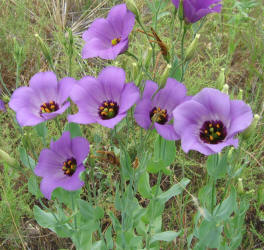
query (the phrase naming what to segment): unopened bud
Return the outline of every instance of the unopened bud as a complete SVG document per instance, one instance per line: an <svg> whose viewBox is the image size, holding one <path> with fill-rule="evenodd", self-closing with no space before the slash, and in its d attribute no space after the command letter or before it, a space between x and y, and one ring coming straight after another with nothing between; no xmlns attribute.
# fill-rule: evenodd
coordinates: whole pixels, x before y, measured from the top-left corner
<svg viewBox="0 0 264 250"><path fill-rule="evenodd" d="M193 57L198 46L198 42L200 37L200 34L197 34L192 42L188 48L187 47L185 61L188 61L193 58Z"/></svg>
<svg viewBox="0 0 264 250"><path fill-rule="evenodd" d="M127 0L125 1L126 3L127 9L131 11L135 16L135 17L138 21L139 17L139 11L134 1L135 0Z"/></svg>
<svg viewBox="0 0 264 250"><path fill-rule="evenodd" d="M221 70L218 77L216 81L216 86L218 89L222 89L225 83L225 68L221 68Z"/></svg>
<svg viewBox="0 0 264 250"><path fill-rule="evenodd" d="M183 0L180 0L179 6L178 9L178 16L180 21L183 21L184 19L184 15L183 4Z"/></svg>
<svg viewBox="0 0 264 250"><path fill-rule="evenodd" d="M165 69L162 75L161 74L160 83L160 87L162 88L165 84L169 75L170 71L172 67L171 64L168 64Z"/></svg>
<svg viewBox="0 0 264 250"><path fill-rule="evenodd" d="M242 178L238 178L238 185L237 190L239 194L243 194L244 193L243 182Z"/></svg>
<svg viewBox="0 0 264 250"><path fill-rule="evenodd" d="M255 134L256 127L259 121L260 117L258 114L255 114L252 122L250 126L242 133L240 134L242 134L242 138L244 139L248 139L251 135Z"/></svg>
<svg viewBox="0 0 264 250"><path fill-rule="evenodd" d="M38 40L42 51L46 59L49 63L50 65L54 65L53 64L51 53L49 48L48 47L38 34L35 34L35 36Z"/></svg>
<svg viewBox="0 0 264 250"><path fill-rule="evenodd" d="M16 167L18 165L17 161L13 158L7 153L4 151L0 149L0 161L7 163L8 165L12 167Z"/></svg>
<svg viewBox="0 0 264 250"><path fill-rule="evenodd" d="M138 64L134 62L133 64L132 62L132 74L133 80L137 79L139 69L138 71Z"/></svg>
<svg viewBox="0 0 264 250"><path fill-rule="evenodd" d="M222 93L224 93L228 95L229 95L229 85L228 84L224 84L223 88L222 89Z"/></svg>
<svg viewBox="0 0 264 250"><path fill-rule="evenodd" d="M144 62L144 64L147 70L149 68L151 61L152 55L152 51L153 51L151 47L149 47L146 54Z"/></svg>
<svg viewBox="0 0 264 250"><path fill-rule="evenodd" d="M14 43L14 50L13 54L15 62L19 65L21 64L23 59L24 53L23 47L19 45L19 44L15 38L13 39Z"/></svg>
<svg viewBox="0 0 264 250"><path fill-rule="evenodd" d="M9 103L10 99L11 98L7 95L5 93L2 97L2 99L5 103Z"/></svg>
<svg viewBox="0 0 264 250"><path fill-rule="evenodd" d="M237 98L239 100L243 100L243 90L241 89L239 89L239 92Z"/></svg>
<svg viewBox="0 0 264 250"><path fill-rule="evenodd" d="M231 148L230 146L230 148L227 155L227 159L230 160L231 160L231 159L234 149L233 145Z"/></svg>

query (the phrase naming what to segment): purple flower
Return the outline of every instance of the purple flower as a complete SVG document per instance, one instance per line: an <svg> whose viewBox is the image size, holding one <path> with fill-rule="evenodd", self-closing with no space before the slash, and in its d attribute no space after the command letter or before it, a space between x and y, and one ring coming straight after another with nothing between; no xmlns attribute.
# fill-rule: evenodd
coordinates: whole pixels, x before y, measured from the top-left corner
<svg viewBox="0 0 264 250"><path fill-rule="evenodd" d="M126 116L127 110L133 106L139 98L139 89L132 83L125 84L125 71L121 68L109 66L102 70L97 79L91 76L87 76L79 80L73 89L70 95L71 99L77 104L79 110L78 114L70 115L68 117L69 122L81 123L82 124L97 123L107 127L112 128Z"/></svg>
<svg viewBox="0 0 264 250"><path fill-rule="evenodd" d="M190 150L195 150L207 155L218 153L225 147L231 145L238 147L238 140L233 137L244 130L250 125L253 118L251 108L241 100L230 100L229 96L215 89L209 88L205 88L191 99L180 105L173 111L174 123L174 129L181 137L181 142L183 150L187 153Z"/></svg>
<svg viewBox="0 0 264 250"><path fill-rule="evenodd" d="M83 59L95 57L100 57L103 59L109 59L113 60L120 54L127 50L129 41L128 42L128 37L133 28L135 20L135 16L131 11L127 10L126 4L121 4L113 7L110 11L106 19L102 18L96 19L91 25L88 30L84 32L82 37L85 41L84 47L82 51L82 55Z"/></svg>
<svg viewBox="0 0 264 250"><path fill-rule="evenodd" d="M53 72L41 72L36 74L31 78L29 83L29 87L21 87L15 90L11 97L11 99L9 103L9 107L15 111L17 120L20 126L34 126L46 120L51 119L64 112L70 105L70 103L66 101L69 96L70 91L72 87L74 79L70 78L64 78L58 82L56 76Z"/></svg>
<svg viewBox="0 0 264 250"><path fill-rule="evenodd" d="M205 16L210 13L216 12L220 13L222 5L217 3L221 2L221 0L183 0L183 6L184 18L187 23L194 23L198 21ZM172 2L175 6L178 9L179 5L180 0L172 0Z"/></svg>
<svg viewBox="0 0 264 250"><path fill-rule="evenodd" d="M76 137L72 139L68 131L62 134L61 138L54 142L52 140L50 144L50 149L43 149L40 154L39 158L38 163L34 171L36 175L43 177L40 186L41 191L47 199L51 199L51 195L52 191L58 187L61 187L66 190L71 191L77 190L81 188L84 184L84 182L80 180L79 175L81 172L85 170L83 163L89 152L89 142L85 139L81 137Z"/></svg>
<svg viewBox="0 0 264 250"><path fill-rule="evenodd" d="M178 140L180 137L174 130L173 126L170 122L172 118L172 112L178 105L186 100L186 89L184 85L178 82L172 78L168 78L165 87L157 92L157 94L153 97L154 93L157 91L158 87L157 83L150 81L146 81L145 87L142 98L137 104L134 115L136 121L139 125L145 129L150 129L152 122L154 122L154 126L159 134L163 137L168 140Z"/></svg>
<svg viewBox="0 0 264 250"><path fill-rule="evenodd" d="M5 113L6 110L4 102L0 99L0 110L4 111ZM0 98L1 96L1 88L0 90Z"/></svg>

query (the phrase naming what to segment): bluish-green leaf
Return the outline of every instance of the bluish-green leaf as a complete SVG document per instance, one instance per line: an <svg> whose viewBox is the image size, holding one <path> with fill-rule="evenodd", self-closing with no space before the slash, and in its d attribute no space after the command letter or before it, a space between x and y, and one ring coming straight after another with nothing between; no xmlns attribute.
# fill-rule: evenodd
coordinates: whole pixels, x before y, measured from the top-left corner
<svg viewBox="0 0 264 250"><path fill-rule="evenodd" d="M144 172L140 177L138 185L138 190L139 192L144 198L151 199L152 196L151 191L150 185L149 182L149 174L146 172Z"/></svg>
<svg viewBox="0 0 264 250"><path fill-rule="evenodd" d="M158 241L164 241L169 242L176 238L177 237L181 234L181 232L167 231L165 232L163 232L155 234L151 237L150 243L152 243Z"/></svg>
<svg viewBox="0 0 264 250"><path fill-rule="evenodd" d="M31 194L35 195L37 199L43 197L43 196L40 190L38 181L37 180L36 176L32 176L34 175L30 176L29 180L28 181L28 190Z"/></svg>

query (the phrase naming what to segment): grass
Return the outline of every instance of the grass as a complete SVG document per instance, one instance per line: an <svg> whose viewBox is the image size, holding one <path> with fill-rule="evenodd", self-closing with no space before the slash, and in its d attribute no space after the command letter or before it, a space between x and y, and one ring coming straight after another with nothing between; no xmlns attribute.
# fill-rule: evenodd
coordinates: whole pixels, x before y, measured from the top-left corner
<svg viewBox="0 0 264 250"><path fill-rule="evenodd" d="M239 89L243 89L243 100L251 106L254 113L260 114L261 118L254 134L240 145L239 149L235 151L235 166L244 166L241 176L251 204L246 216L246 231L240 249L264 248L263 233L263 216L264 202L262 197L263 191L263 179L264 145L263 141L264 123L262 116L264 111L264 90L263 86L264 56L263 6L260 2L252 0L248 1L224 0L221 14L208 16L207 21L200 31L199 48L185 75L185 82L189 95L193 95L205 87L217 87L216 82L221 69L225 67L225 82L229 84L230 90L234 98L238 95ZM96 75L98 71L108 63L99 59L94 59L83 61L80 56L80 52L82 45L81 34L90 24L97 17L105 16L110 7L121 2L112 0L108 1L66 1L5 0L0 3L0 36L1 74L4 82L11 91L15 90L16 74L16 64L13 51L14 43L14 37L23 50L24 55L20 75L20 85L26 85L33 74L39 71L49 70L49 66L42 53L39 44L34 35L37 33L48 44L54 59L54 63L58 77L62 77L69 74L68 59L64 52L67 35L67 28L71 28L74 36L74 46L72 76L78 79L87 74ZM5 166L0 166L1 173L0 178L0 222L1 226L0 237L0 248L7 249L22 249L27 246L36 249L54 249L71 247L71 242L57 239L55 235L49 231L40 228L33 219L32 208L33 204L38 204L37 200L27 192L26 181L32 173L27 168L17 172ZM177 246L183 250L186 243L186 236L189 231L196 210L191 195L198 196L197 190L203 186L207 180L206 171L203 165L205 158L198 153L192 152L185 155L177 142L178 151L174 165L174 176L163 178L161 187L165 189L184 175L192 180L187 192L180 199L172 198L166 206L166 212L163 217L164 229L170 230L184 228L185 233L177 239ZM95 174L96 184L100 189L100 203L104 203L107 209L111 209L111 202L104 202L112 193L108 188L118 175L118 166L109 169L110 165L104 157L95 152L102 149L106 151L111 149L108 140L108 132L100 126L82 126L83 131L93 146L97 168ZM19 159L19 154L17 149L21 144L22 135L12 121L13 114L9 109L8 113L0 113L0 148L11 154L15 158ZM136 54L142 53L148 42L145 36L137 31L138 25L134 29L130 49ZM159 19L156 30L160 37L166 42L169 32L167 28L171 22L171 18L168 14ZM143 1L136 2L144 21L147 26L151 24L151 12ZM127 72L131 71L131 66L134 61L122 55L113 63L124 67ZM39 145L35 150L38 155L42 147L41 142L36 136L31 136L33 145ZM165 66L165 61L161 58L157 68L157 76L163 71ZM53 122L49 122L49 126L55 138L58 133ZM129 152L133 154L135 147L133 140L129 137ZM176 53L180 56L180 45L176 43ZM28 135L34 134L35 130L27 129ZM172 5L168 4L164 11L170 11ZM166 249L174 249L175 245L171 243ZM152 176L152 185L156 184L156 177ZM223 190L226 183L217 183ZM192 37L188 36L186 46L190 43ZM175 37L179 29L178 24L175 29ZM129 75L127 80L132 80L132 75ZM147 75L143 75L143 79L147 79ZM157 53L159 46L155 46Z"/></svg>

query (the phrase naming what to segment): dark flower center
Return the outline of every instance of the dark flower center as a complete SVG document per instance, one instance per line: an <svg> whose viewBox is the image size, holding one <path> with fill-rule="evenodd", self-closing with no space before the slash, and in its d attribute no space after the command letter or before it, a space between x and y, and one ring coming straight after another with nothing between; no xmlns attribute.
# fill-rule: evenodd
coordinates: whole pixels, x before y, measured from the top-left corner
<svg viewBox="0 0 264 250"><path fill-rule="evenodd" d="M45 113L49 113L57 111L59 109L59 105L54 101L50 101L50 102L43 103L40 107L40 114Z"/></svg>
<svg viewBox="0 0 264 250"><path fill-rule="evenodd" d="M212 120L210 121L205 121L201 129L200 130L200 137L203 142L210 144L217 144L222 142L226 137L227 133L226 128L223 123L219 120L214 121Z"/></svg>
<svg viewBox="0 0 264 250"><path fill-rule="evenodd" d="M121 40L121 38L115 38L112 40L111 41L112 46L114 46L118 44Z"/></svg>
<svg viewBox="0 0 264 250"><path fill-rule="evenodd" d="M98 110L99 115L103 120L107 120L113 118L118 114L119 108L118 104L115 102L111 100L109 101L104 101L99 107L99 112Z"/></svg>
<svg viewBox="0 0 264 250"><path fill-rule="evenodd" d="M63 170L65 175L71 176L75 173L77 164L75 158L72 157L68 159L63 163L62 170Z"/></svg>
<svg viewBox="0 0 264 250"><path fill-rule="evenodd" d="M159 107L154 107L150 112L150 114L149 112L150 118L151 120L160 124L163 125L168 121L168 116L167 111L166 109L162 109Z"/></svg>

